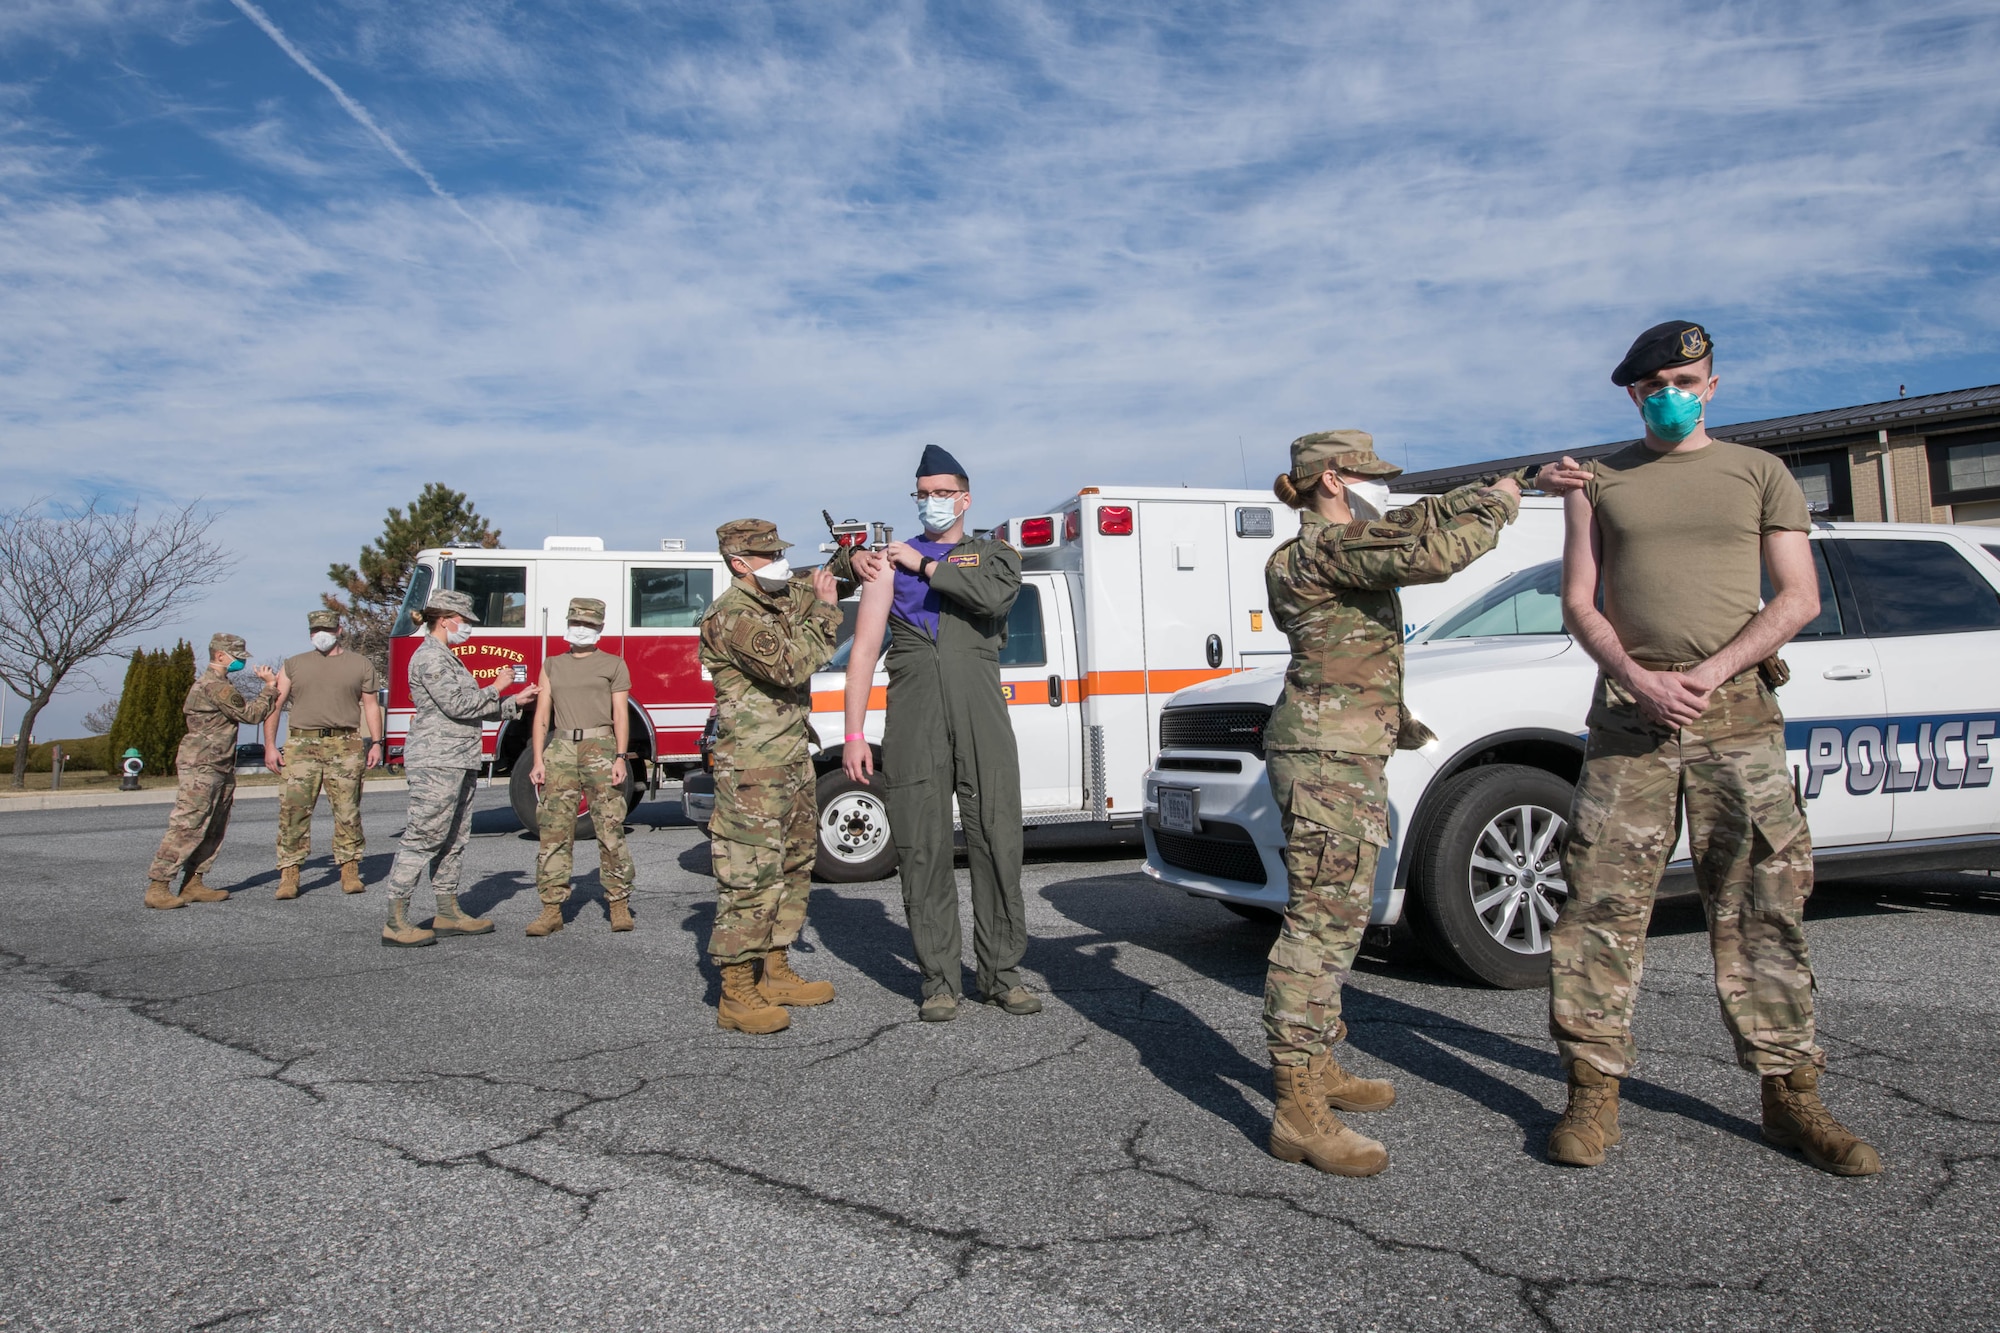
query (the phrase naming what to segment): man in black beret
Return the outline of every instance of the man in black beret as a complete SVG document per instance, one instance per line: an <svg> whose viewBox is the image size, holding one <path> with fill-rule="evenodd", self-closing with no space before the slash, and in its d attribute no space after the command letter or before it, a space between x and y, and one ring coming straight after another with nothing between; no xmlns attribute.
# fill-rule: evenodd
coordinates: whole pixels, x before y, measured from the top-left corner
<svg viewBox="0 0 2000 1333"><path fill-rule="evenodd" d="M1775 691L1788 675L1775 653L1819 612L1819 587L1804 496L1784 465L1769 453L1709 437L1703 424L1716 388L1712 340L1701 324L1672 320L1642 332L1611 376L1641 412L1645 439L1579 467L1571 458L1541 473L1540 486L1564 493L1566 524L1562 598L1566 622L1600 669L1563 861L1570 894L1551 933L1551 1029L1568 1075L1569 1105L1547 1144L1551 1161L1594 1167L1619 1140L1617 1089L1636 1062L1631 1026L1653 898L1684 812L1688 842L1711 938L1717 992L1740 1064L1762 1078L1763 1137L1836 1176L1879 1173L1877 1152L1834 1120L1816 1090L1825 1059L1814 1034L1813 979L1802 922L1814 875L1811 836L1787 766L1783 718ZM1760 600L1760 570L1767 570L1774 592Z"/></svg>
<svg viewBox="0 0 2000 1333"><path fill-rule="evenodd" d="M961 985L961 939L954 862L953 795L967 844L979 985L985 1002L1013 1014L1039 1013L1043 1002L1021 982L1018 965L1026 949L1025 913L1020 885L1023 845L1020 772L1015 738L996 662L1006 641L1008 616L1021 586L1020 556L1008 543L967 537L970 484L964 466L940 446L927 445L917 468L915 499L924 536L852 556L852 569L863 585L845 691L844 768L853 781L880 783L898 856L905 908L923 978L919 1017L931 1023L955 1018ZM863 732L877 651L886 627L888 684L880 776Z"/></svg>

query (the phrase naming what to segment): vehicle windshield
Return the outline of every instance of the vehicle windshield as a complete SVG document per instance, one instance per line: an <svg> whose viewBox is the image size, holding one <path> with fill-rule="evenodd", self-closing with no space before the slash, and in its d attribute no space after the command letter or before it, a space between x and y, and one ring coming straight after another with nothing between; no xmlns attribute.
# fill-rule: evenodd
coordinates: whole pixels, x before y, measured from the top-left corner
<svg viewBox="0 0 2000 1333"><path fill-rule="evenodd" d="M1422 642L1483 637L1564 634L1561 603L1561 560L1557 560L1518 571L1441 618L1434 627L1421 635Z"/></svg>

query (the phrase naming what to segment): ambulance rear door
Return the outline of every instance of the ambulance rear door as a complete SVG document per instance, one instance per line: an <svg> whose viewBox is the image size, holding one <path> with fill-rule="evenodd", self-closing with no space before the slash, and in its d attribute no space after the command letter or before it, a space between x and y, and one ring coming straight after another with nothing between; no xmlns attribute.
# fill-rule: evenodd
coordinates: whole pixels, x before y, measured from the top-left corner
<svg viewBox="0 0 2000 1333"><path fill-rule="evenodd" d="M1148 756L1157 748L1157 719L1160 706L1176 691L1236 669L1231 644L1230 511L1235 507L1212 500L1149 500L1140 501L1137 525L1140 548Z"/></svg>
<svg viewBox="0 0 2000 1333"><path fill-rule="evenodd" d="M1073 623L1068 576L1058 570L1026 572L1009 619L1008 640L999 657L1001 683L1018 745L1024 812L1077 811L1083 803L1080 701L1076 687L1077 669L1075 635L1065 630Z"/></svg>
<svg viewBox="0 0 2000 1333"><path fill-rule="evenodd" d="M1229 651L1228 664L1242 670L1285 664L1289 657L1289 643L1269 613L1264 568L1277 547L1297 534L1299 523L1297 512L1273 499L1270 503L1226 503L1230 626L1224 642Z"/></svg>

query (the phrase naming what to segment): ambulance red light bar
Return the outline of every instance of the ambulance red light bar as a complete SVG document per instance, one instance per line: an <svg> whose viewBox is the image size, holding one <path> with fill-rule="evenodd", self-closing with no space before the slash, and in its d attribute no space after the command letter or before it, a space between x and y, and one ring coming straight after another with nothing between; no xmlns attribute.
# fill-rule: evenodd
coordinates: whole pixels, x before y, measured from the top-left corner
<svg viewBox="0 0 2000 1333"><path fill-rule="evenodd" d="M1134 512L1131 506L1119 505L1102 505L1097 510L1098 531L1102 535L1131 535L1134 531Z"/></svg>
<svg viewBox="0 0 2000 1333"><path fill-rule="evenodd" d="M1019 524L1019 540L1018 545L1022 548L1053 546L1055 540L1054 519L1048 516L1022 519Z"/></svg>

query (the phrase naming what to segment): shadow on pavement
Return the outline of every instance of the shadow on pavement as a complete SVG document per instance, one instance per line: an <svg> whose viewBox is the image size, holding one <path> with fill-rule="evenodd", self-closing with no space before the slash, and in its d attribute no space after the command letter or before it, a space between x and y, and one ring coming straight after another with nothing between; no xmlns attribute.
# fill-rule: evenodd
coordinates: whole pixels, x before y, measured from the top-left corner
<svg viewBox="0 0 2000 1333"><path fill-rule="evenodd" d="M1132 911L1132 879L1120 875L1050 885L1043 893L1065 916L1093 933L1059 940L1031 939L1028 960L1073 1009L1133 1046L1145 1067L1175 1092L1261 1142L1268 1116L1239 1087L1268 1088L1268 1067L1245 1056L1175 998L1117 968L1119 949L1128 944L1165 954L1242 995L1247 1014L1261 1012L1265 956L1273 934L1253 923L1192 924L1179 904L1143 916ZM1528 1093L1472 1062L1477 1059L1564 1084L1553 1046L1530 1045L1403 1000L1350 988L1343 995L1351 1045L1413 1076L1456 1091L1519 1125L1525 1151L1536 1156L1557 1115ZM1628 1079L1621 1092L1630 1103L1756 1140L1759 1126L1700 1099L1639 1079Z"/></svg>

